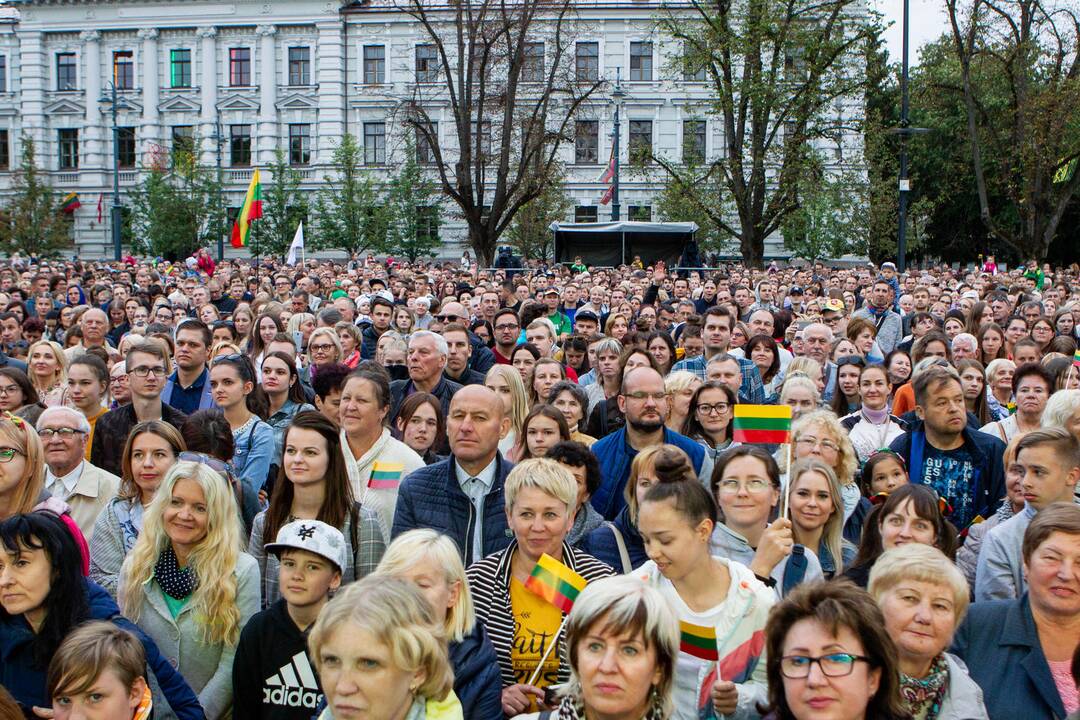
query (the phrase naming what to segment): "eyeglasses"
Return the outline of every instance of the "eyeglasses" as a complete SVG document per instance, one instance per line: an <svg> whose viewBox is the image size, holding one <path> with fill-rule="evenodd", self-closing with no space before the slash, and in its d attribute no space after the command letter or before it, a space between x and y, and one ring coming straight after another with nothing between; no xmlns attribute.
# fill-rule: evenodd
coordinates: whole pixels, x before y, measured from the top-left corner
<svg viewBox="0 0 1080 720"><path fill-rule="evenodd" d="M323 344L315 344L309 345L309 351L314 352L328 352L334 349L336 347L331 343L325 343Z"/></svg>
<svg viewBox="0 0 1080 720"><path fill-rule="evenodd" d="M843 356L837 359L835 364L839 366L848 365L856 366L861 368L865 366L865 360L861 356L853 355L846 356Z"/></svg>
<svg viewBox="0 0 1080 720"><path fill-rule="evenodd" d="M756 493L765 490L769 485L767 480L759 478L754 478L742 483L733 479L723 480L719 483L719 487L722 492L729 493L737 493L741 488L745 488L747 491Z"/></svg>
<svg viewBox="0 0 1080 720"><path fill-rule="evenodd" d="M713 404L700 404L696 407L698 411L705 415L712 415L713 413L720 414L726 413L730 408L732 406L728 403L717 403Z"/></svg>
<svg viewBox="0 0 1080 720"><path fill-rule="evenodd" d="M849 675L853 672L854 664L858 661L869 662L869 657L844 653L834 653L818 657L794 655L780 657L780 671L783 676L790 679L804 679L808 677L813 664L818 664L822 674L828 677L844 677Z"/></svg>
<svg viewBox="0 0 1080 720"><path fill-rule="evenodd" d="M11 461L16 454L22 455L23 453L16 449L12 448L8 448L0 448L0 463L7 463Z"/></svg>
<svg viewBox="0 0 1080 720"><path fill-rule="evenodd" d="M245 356L239 353L231 353L226 355L221 355L214 358L213 363L215 365L221 362L242 362Z"/></svg>
<svg viewBox="0 0 1080 720"><path fill-rule="evenodd" d="M508 323L504 323L493 326L496 331L503 331L516 330L520 328L520 325L517 323L510 324Z"/></svg>
<svg viewBox="0 0 1080 720"><path fill-rule="evenodd" d="M812 436L803 436L796 439L796 444L811 447L818 447L825 450L829 450L837 453L840 449L838 444L832 441L826 439L822 439Z"/></svg>
<svg viewBox="0 0 1080 720"><path fill-rule="evenodd" d="M11 395L15 394L21 391L20 387L16 385L11 385L9 386L0 386L0 396L4 396Z"/></svg>
<svg viewBox="0 0 1080 720"><path fill-rule="evenodd" d="M162 376L167 372L164 366L139 366L130 370L128 374L133 374L143 379L153 373L156 376Z"/></svg>
<svg viewBox="0 0 1080 720"><path fill-rule="evenodd" d="M441 323L453 322L453 321L462 319L461 317L456 315L449 315L441 314L435 316L437 321Z"/></svg>
<svg viewBox="0 0 1080 720"><path fill-rule="evenodd" d="M85 434L81 430L69 428L46 428L38 430L39 436L43 439L48 439L54 436L59 435L64 440L68 440L77 434Z"/></svg>
<svg viewBox="0 0 1080 720"><path fill-rule="evenodd" d="M630 393L623 393L623 397L637 401L644 401L650 398L657 402L660 402L666 400L667 396L666 392L650 393L641 391Z"/></svg>
<svg viewBox="0 0 1080 720"><path fill-rule="evenodd" d="M182 461L194 462L205 465L219 473L228 476L230 472L228 464L218 459L202 453L190 451L184 451L179 454L178 459Z"/></svg>

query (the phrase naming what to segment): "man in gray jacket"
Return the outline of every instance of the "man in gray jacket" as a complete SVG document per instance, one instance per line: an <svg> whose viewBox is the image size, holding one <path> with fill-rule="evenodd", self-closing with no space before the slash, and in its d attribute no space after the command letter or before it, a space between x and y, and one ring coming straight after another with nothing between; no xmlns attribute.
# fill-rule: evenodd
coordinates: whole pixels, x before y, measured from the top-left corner
<svg viewBox="0 0 1080 720"><path fill-rule="evenodd" d="M902 320L899 314L891 309L893 289L887 280L880 278L873 283L868 304L861 309L853 313L852 317L860 317L868 319L875 324L877 330L876 341L882 353L886 355L893 350L902 338Z"/></svg>
<svg viewBox="0 0 1080 720"><path fill-rule="evenodd" d="M1019 598L1027 588L1023 572L1022 542L1026 529L1037 512L1056 502L1075 502L1074 492L1080 477L1080 442L1069 432L1061 428L1047 428L1028 433L1022 437L1017 446L1016 464L1022 468L1023 475L1022 486L1025 503L1024 510L991 530L986 537L980 552L976 573L975 596L976 602Z"/></svg>

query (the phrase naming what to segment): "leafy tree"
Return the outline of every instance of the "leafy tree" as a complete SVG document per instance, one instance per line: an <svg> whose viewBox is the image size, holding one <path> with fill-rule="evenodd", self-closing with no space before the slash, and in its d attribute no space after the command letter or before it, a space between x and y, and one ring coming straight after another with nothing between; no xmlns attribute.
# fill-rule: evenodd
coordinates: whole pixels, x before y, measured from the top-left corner
<svg viewBox="0 0 1080 720"><path fill-rule="evenodd" d="M433 256L441 245L439 231L441 210L438 189L418 161L411 133L407 133L404 151L404 161L396 175L390 181L387 194L387 210L390 216L389 230L387 236L387 252L403 256L411 263L420 258Z"/></svg>
<svg viewBox="0 0 1080 720"><path fill-rule="evenodd" d="M326 175L323 189L316 195L315 206L318 228L316 247L345 250L352 256L367 250L377 252L384 251L390 215L382 202L369 172L362 167L362 149L352 134L345 134L334 152L332 162L336 176Z"/></svg>
<svg viewBox="0 0 1080 720"><path fill-rule="evenodd" d="M131 208L130 221L136 248L144 252L174 260L189 256L198 248L215 244L228 228L227 214L223 201L223 189L216 176L216 169L198 164L198 141L189 148L174 153L168 158L162 157L145 168L146 176L137 189L130 193Z"/></svg>
<svg viewBox="0 0 1080 720"><path fill-rule="evenodd" d="M861 14L859 0L752 0L712 3L690 0L688 11L669 11L660 18L661 30L684 49L680 68L689 75L702 74L714 93L707 112L721 121L724 139L721 154L694 172L674 158L652 157L720 231L738 238L743 261L755 267L762 263L765 242L798 207L798 189L814 169L808 145L824 139L840 146L861 129L835 111L836 105L863 92L866 77L857 68L866 41L873 35L872 23L852 19ZM732 215L711 202L714 186L723 187L735 208Z"/></svg>
<svg viewBox="0 0 1080 720"><path fill-rule="evenodd" d="M550 225L554 222L565 220L574 204L565 191L565 174L561 165L556 164L551 167L551 174L544 185L542 193L521 208L507 232L507 239L521 254L525 259L551 259L553 252L553 239Z"/></svg>
<svg viewBox="0 0 1080 720"><path fill-rule="evenodd" d="M866 183L859 173L850 171L835 173L828 171L820 154L815 153L816 167L808 174L808 181L799 189L799 208L786 217L783 228L785 246L796 256L813 264L818 261L852 254L865 255L867 248L865 215L862 210L865 206Z"/></svg>
<svg viewBox="0 0 1080 720"><path fill-rule="evenodd" d="M662 190L653 203L659 220L670 222L695 222L698 226L696 240L702 253L714 252L724 254L738 251L738 244L733 242L734 237L715 223L705 207L721 208L720 212L730 216L732 212L731 203L725 199L725 187L713 175L693 186L687 186L688 178L702 178L705 174L703 161L697 153L690 150L690 140L685 143L682 172L676 175L669 175ZM641 173L647 173L649 168L641 167Z"/></svg>
<svg viewBox="0 0 1080 720"><path fill-rule="evenodd" d="M0 217L0 245L8 254L16 252L35 257L55 256L62 248L70 247L72 243L70 222L60 211L60 205L47 179L37 166L35 144L29 136L24 135L21 139L21 161L19 170L14 175L12 188L13 196L10 204Z"/></svg>
<svg viewBox="0 0 1080 720"><path fill-rule="evenodd" d="M269 167L271 182L263 184L263 217L255 223L258 227L259 250L263 254L285 259L299 223L307 218L308 210L307 198L300 192L301 175L289 165L285 153L280 147L275 150L275 160Z"/></svg>

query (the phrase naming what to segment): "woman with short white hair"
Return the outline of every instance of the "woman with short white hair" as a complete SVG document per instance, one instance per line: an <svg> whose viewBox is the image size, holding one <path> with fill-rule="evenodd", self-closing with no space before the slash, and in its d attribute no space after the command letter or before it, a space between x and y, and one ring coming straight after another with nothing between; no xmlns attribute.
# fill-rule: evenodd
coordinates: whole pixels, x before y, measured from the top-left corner
<svg viewBox="0 0 1080 720"><path fill-rule="evenodd" d="M583 577L587 582L614 574L612 569L589 555L568 545L565 539L573 523L578 494L578 483L567 467L547 458L534 458L517 464L507 478L503 489L506 514L514 539L507 548L492 554L470 566L466 572L478 620L486 629L496 650L502 678L502 710L507 717L543 708L544 688L567 682L570 676L568 667L560 659L566 656L564 636L557 631L563 620L563 611L526 589L525 584L541 557L546 555ZM552 640L558 644L556 648L548 648Z"/></svg>
<svg viewBox="0 0 1080 720"><path fill-rule="evenodd" d="M1008 406L1013 396L1012 381L1017 365L1011 360L1003 358L998 358L993 360L987 365L985 373L988 411L994 421L1002 421L1010 417L1011 413Z"/></svg>
<svg viewBox="0 0 1080 720"><path fill-rule="evenodd" d="M1080 439L1080 390L1059 390L1051 394L1044 409L1041 424L1043 428L1054 427L1061 427Z"/></svg>
<svg viewBox="0 0 1080 720"><path fill-rule="evenodd" d="M913 718L932 717L938 720L979 720L988 717L980 688L971 678L963 661L947 652L956 629L965 616L969 602L969 586L962 572L938 549L928 545L910 544L886 551L878 559L871 571L868 589L882 610L888 635L895 640L899 656L901 695Z"/></svg>
<svg viewBox="0 0 1080 720"><path fill-rule="evenodd" d="M397 537L386 551L375 572L402 578L416 584L432 607L435 621L443 623L449 643L449 658L454 674L454 691L460 701L466 718L497 718L501 716L501 684L496 654L482 625L477 623L464 566L455 542L446 535L427 528L408 531Z"/></svg>
<svg viewBox="0 0 1080 720"><path fill-rule="evenodd" d="M661 592L634 577L622 575L594 581L581 593L568 617L565 633L571 680L560 690L560 702L549 720L573 720L604 717L631 720L661 720L670 716L673 709L672 694L676 661L680 647L680 632L677 618ZM517 720L537 720L539 713L518 716Z"/></svg>

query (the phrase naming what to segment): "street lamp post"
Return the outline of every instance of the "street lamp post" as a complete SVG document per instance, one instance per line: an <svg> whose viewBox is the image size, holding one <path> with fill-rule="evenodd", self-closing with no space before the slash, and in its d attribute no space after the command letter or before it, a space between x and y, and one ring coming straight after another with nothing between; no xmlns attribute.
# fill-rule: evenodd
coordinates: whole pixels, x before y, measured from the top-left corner
<svg viewBox="0 0 1080 720"><path fill-rule="evenodd" d="M615 103L613 135L613 155L614 163L612 191L612 221L620 221L620 201L619 197L620 183L620 143L621 129L620 112L621 102L626 94L621 85L621 68L616 67L617 75L616 84L612 94Z"/></svg>
<svg viewBox="0 0 1080 720"><path fill-rule="evenodd" d="M103 103L109 103L111 107L112 135L113 143L113 182L112 203L110 211L113 244L114 248L114 259L119 262L122 258L122 209L120 203L119 178L119 167L120 163L119 144L118 109L119 101L115 81L107 81L107 93L99 101Z"/></svg>
<svg viewBox="0 0 1080 720"><path fill-rule="evenodd" d="M909 114L909 0L903 0L902 21L901 108L900 125L888 132L898 135L900 139L900 149L898 187L899 192L897 266L899 272L904 272L906 266L907 232L907 220L910 186L908 175L908 165L907 142L912 136L930 132L927 128L910 127Z"/></svg>

